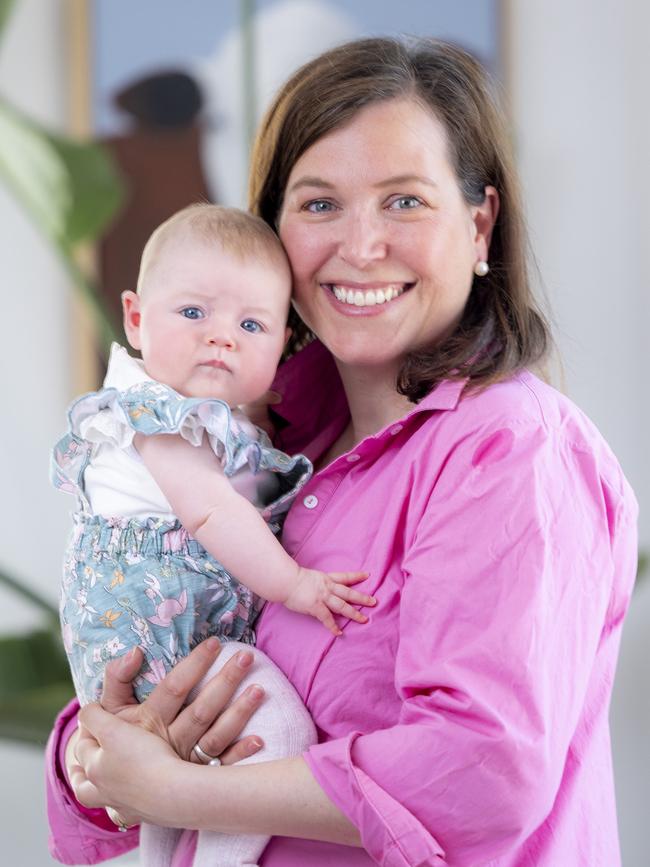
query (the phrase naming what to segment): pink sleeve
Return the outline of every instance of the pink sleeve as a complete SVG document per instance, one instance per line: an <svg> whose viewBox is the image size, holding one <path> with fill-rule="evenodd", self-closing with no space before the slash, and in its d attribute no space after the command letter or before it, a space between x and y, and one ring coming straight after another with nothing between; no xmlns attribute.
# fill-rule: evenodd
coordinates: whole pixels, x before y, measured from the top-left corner
<svg viewBox="0 0 650 867"><path fill-rule="evenodd" d="M470 437L450 454L412 539L407 539L399 613L400 630L395 666L395 688L402 700L400 718L394 727L314 745L304 757L328 796L360 830L364 847L377 863L389 867L453 864L462 867L492 862L534 834L576 783L563 777L577 729L581 748L605 725L617 643L602 638L619 630L634 574L636 504L622 481L617 491L602 482L593 455L543 430L513 424L509 430L497 431L480 442ZM606 769L608 757L598 756Z"/></svg>
<svg viewBox="0 0 650 867"><path fill-rule="evenodd" d="M64 768L65 747L76 726L76 718L79 706L75 699L60 713L46 747L46 789L48 820L50 828L49 847L52 857L65 864L93 864L114 858L136 847L139 833L137 827L125 833L121 832L110 822L104 810L86 808L77 802L69 787Z"/></svg>

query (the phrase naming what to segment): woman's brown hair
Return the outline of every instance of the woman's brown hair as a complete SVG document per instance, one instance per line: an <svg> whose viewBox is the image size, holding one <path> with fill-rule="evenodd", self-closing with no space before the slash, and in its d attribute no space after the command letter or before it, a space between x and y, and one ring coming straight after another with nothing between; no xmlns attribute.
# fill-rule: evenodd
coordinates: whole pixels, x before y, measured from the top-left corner
<svg viewBox="0 0 650 867"><path fill-rule="evenodd" d="M527 238L516 172L503 117L493 98L490 83L480 63L460 48L431 38L406 41L389 38L370 38L347 43L323 54L299 69L287 82L264 118L253 150L248 206L272 226L276 225L289 175L298 158L319 139L350 121L365 106L394 98L411 98L432 112L447 130L450 160L467 204L482 203L487 185L495 186L500 196L500 211L494 227L489 254L490 271L486 277L475 277L464 313L455 331L437 346L410 354L399 372L397 390L416 403L445 378L468 378L470 388L481 388L543 358L552 343L547 324L534 299L527 274ZM291 353L310 340L311 334L293 311Z"/></svg>

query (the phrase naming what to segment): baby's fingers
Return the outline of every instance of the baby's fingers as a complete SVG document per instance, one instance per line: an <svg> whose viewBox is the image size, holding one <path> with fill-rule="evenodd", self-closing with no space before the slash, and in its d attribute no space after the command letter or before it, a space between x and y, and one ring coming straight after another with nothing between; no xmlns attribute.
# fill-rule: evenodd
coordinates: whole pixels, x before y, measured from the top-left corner
<svg viewBox="0 0 650 867"><path fill-rule="evenodd" d="M338 583L347 585L350 584L358 583L368 578L370 573L366 572L328 572L329 576Z"/></svg>
<svg viewBox="0 0 650 867"><path fill-rule="evenodd" d="M336 637L342 635L342 631L336 623L328 606L329 602L324 603L326 604L320 604L316 613L316 616L325 627ZM337 597L332 596L331 599L336 599ZM336 610L338 614L338 608Z"/></svg>
<svg viewBox="0 0 650 867"><path fill-rule="evenodd" d="M330 610L347 618L360 623L366 623L368 619L366 615L363 614L339 596L333 592L328 598L326 604Z"/></svg>
<svg viewBox="0 0 650 867"><path fill-rule="evenodd" d="M330 610L350 620L356 620L357 623L368 623L368 618L363 614L343 599L341 598L341 594L336 592L336 587L333 592L329 595L325 604ZM349 589L345 588L341 588L347 593Z"/></svg>
<svg viewBox="0 0 650 867"><path fill-rule="evenodd" d="M356 604L372 606L376 605L376 598L372 596L365 594L341 584L334 584L331 588L332 593L344 600L351 603Z"/></svg>

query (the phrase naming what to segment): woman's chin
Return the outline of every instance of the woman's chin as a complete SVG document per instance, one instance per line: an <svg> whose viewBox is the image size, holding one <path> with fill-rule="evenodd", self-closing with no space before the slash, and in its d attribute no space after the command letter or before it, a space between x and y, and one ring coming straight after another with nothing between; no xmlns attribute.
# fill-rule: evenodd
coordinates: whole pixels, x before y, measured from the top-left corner
<svg viewBox="0 0 650 867"><path fill-rule="evenodd" d="M351 337L343 334L338 334L333 336L331 340L322 340L339 364L349 367L387 369L399 369L405 354L391 346L388 340L369 339L367 335Z"/></svg>

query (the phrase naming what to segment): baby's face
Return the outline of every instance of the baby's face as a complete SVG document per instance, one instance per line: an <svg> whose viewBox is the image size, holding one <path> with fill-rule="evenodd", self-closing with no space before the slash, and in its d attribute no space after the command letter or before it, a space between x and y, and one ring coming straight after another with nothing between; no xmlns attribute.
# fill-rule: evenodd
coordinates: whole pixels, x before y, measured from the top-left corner
<svg viewBox="0 0 650 867"><path fill-rule="evenodd" d="M168 241L156 257L145 279L141 295L126 291L123 296L126 333L132 346L141 351L146 371L153 378L170 386L186 397L219 398L233 406L257 399L269 388L288 335L286 326L291 286L289 267L276 254L242 259L225 251L216 243L185 239Z"/></svg>

